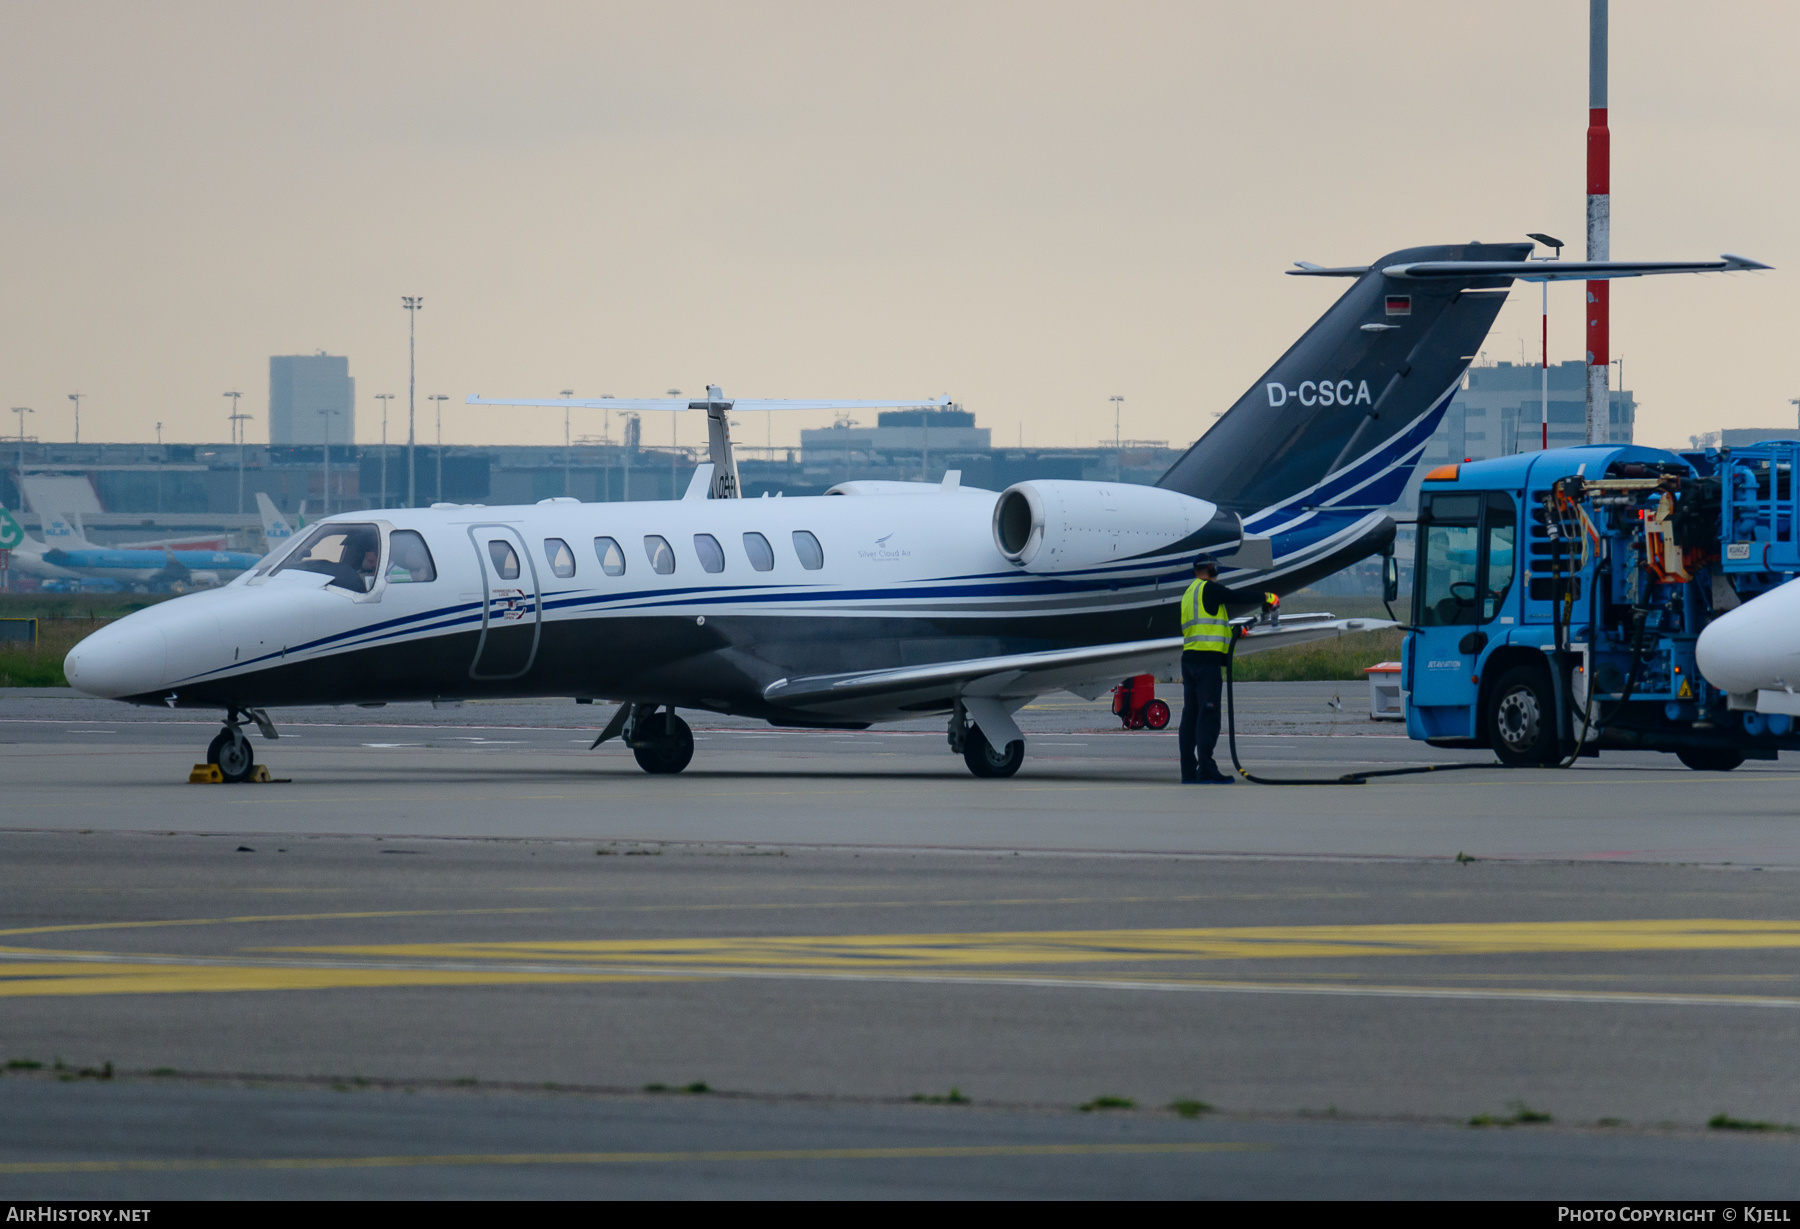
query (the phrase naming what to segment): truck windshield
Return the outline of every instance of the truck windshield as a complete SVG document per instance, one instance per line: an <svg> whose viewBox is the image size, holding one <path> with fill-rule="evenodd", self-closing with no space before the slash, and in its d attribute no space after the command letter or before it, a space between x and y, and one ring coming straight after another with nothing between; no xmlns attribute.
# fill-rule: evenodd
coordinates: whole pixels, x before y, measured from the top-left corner
<svg viewBox="0 0 1800 1229"><path fill-rule="evenodd" d="M1492 491L1484 496L1477 494L1438 494L1429 496L1422 510L1418 626L1481 625L1495 619L1512 583L1515 571L1516 514L1510 495Z"/></svg>

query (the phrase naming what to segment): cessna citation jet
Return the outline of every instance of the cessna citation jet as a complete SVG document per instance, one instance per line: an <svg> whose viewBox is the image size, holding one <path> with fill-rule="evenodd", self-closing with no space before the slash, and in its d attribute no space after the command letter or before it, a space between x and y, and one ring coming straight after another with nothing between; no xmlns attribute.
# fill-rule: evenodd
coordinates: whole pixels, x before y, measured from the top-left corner
<svg viewBox="0 0 1800 1229"><path fill-rule="evenodd" d="M620 737L648 773L679 773L693 757L693 737L678 708L747 715L782 726L860 729L878 722L946 715L951 747L978 777L1010 777L1024 758L1024 738L1012 715L1034 697L1062 688L1094 698L1123 676L1170 671L1179 655L1178 605L1197 555L1217 558L1236 615L1256 610L1264 591L1289 592L1391 546L1395 525L1384 510L1397 500L1515 279L1587 278L1760 267L1738 258L1695 264L1537 262L1525 243L1410 248L1360 268L1299 267L1297 275L1355 279L1331 307L1154 486L1062 480L1027 480L998 493L943 483L844 482L823 497L740 499L728 427L733 410L935 405L939 402L729 401L714 387L705 400L469 400L471 404L699 410L707 415L711 451L679 501L589 503L559 498L519 507L444 505L338 514L321 520L228 585L140 610L81 641L65 660L69 682L86 693L147 705L223 710L224 726L206 753L227 779L247 779L255 764L245 725L276 738L267 710L278 706L554 696L619 703L594 745ZM1336 634L1363 624L1324 617L1250 629L1239 652Z"/></svg>

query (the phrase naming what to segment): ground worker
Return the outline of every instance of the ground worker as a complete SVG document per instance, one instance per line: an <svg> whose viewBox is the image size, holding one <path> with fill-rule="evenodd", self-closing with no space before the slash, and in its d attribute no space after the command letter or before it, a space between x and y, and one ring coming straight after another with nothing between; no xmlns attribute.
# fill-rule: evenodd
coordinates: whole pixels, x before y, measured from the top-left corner
<svg viewBox="0 0 1800 1229"><path fill-rule="evenodd" d="M1179 732L1182 783L1231 784L1234 779L1221 772L1212 755L1221 728L1220 709L1224 666L1232 632L1226 610L1224 588L1216 582L1217 565L1211 558L1196 558L1193 568L1195 578L1181 600L1183 707Z"/></svg>

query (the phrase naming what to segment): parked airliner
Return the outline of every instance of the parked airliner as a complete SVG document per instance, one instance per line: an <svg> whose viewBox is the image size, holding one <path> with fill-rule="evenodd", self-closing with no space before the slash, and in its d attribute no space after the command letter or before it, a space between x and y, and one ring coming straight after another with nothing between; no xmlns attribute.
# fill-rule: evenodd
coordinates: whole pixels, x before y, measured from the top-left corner
<svg viewBox="0 0 1800 1229"><path fill-rule="evenodd" d="M681 500L595 504L558 498L523 507L444 506L333 514L229 585L136 612L79 643L64 666L75 688L136 703L223 710L225 724L207 752L228 779L244 779L254 768L246 722L275 738L271 706L548 696L619 702L595 744L620 736L649 773L679 773L691 760L694 740L678 708L747 715L779 725L850 728L941 713L951 744L978 777L1010 776L1022 763L1025 740L1012 715L1033 697L1062 688L1095 697L1123 676L1168 670L1180 652L1177 606L1198 554L1219 558L1237 613L1255 610L1265 590L1289 592L1390 546L1395 525L1384 509L1398 499L1515 279L1547 276L1528 243L1411 248L1352 269L1301 265L1297 275L1354 278L1352 285L1154 486L1059 480L1027 480L998 493L943 483L847 482L823 497L740 499L728 428L731 411L941 405L941 401L731 401L713 387L703 401L470 399L473 404L695 410L707 414L711 451ZM1729 259L1677 265L1563 263L1552 276L1604 277L1751 267ZM1253 629L1241 651L1338 633L1360 623L1322 618Z"/></svg>

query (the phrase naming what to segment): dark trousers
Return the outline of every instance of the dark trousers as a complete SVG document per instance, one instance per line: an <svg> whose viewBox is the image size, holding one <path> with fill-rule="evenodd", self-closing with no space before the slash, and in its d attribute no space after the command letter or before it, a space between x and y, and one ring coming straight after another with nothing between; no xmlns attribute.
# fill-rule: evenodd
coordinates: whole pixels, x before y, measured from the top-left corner
<svg viewBox="0 0 1800 1229"><path fill-rule="evenodd" d="M1179 731L1182 780L1216 778L1223 775L1212 755L1221 729L1221 702L1223 683L1224 653L1189 650L1182 653L1183 708Z"/></svg>

